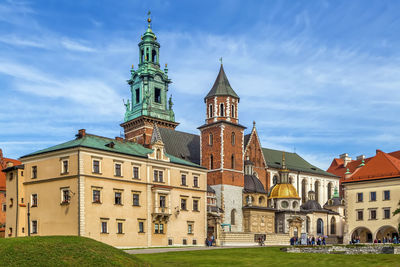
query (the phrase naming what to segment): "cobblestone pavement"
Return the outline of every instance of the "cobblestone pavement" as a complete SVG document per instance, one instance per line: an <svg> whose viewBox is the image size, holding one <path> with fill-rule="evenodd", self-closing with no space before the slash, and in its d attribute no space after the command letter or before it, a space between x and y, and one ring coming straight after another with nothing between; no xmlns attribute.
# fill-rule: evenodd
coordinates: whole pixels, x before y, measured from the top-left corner
<svg viewBox="0 0 400 267"><path fill-rule="evenodd" d="M157 248L141 249L123 250L129 254L149 254L158 253L173 252L186 251L207 250L219 249L238 248L247 248L258 247L256 246L226 246L222 247L185 247L165 248Z"/></svg>

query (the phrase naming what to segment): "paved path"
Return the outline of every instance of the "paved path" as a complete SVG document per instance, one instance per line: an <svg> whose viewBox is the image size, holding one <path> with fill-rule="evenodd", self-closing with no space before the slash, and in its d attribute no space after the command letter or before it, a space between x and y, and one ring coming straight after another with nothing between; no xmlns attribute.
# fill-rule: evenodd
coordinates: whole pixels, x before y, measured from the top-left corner
<svg viewBox="0 0 400 267"><path fill-rule="evenodd" d="M158 253L173 252L186 251L207 250L219 249L238 248L248 248L257 247L255 246L226 246L222 247L185 247L165 248L155 248L143 249L123 250L126 252L130 254L149 254Z"/></svg>

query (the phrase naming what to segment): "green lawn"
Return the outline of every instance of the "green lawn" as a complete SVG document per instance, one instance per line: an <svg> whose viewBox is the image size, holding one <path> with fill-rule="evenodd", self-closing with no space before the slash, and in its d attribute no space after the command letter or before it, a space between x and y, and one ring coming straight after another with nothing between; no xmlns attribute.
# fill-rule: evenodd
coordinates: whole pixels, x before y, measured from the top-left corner
<svg viewBox="0 0 400 267"><path fill-rule="evenodd" d="M389 266L391 267L400 266L400 255L337 255L315 254L298 254L282 252L276 247L263 247L261 248L243 248L194 251L182 252L172 252L156 254L140 254L135 256L144 261L148 262L153 266L307 266L318 266L322 267L327 266L337 266L341 267L346 266Z"/></svg>
<svg viewBox="0 0 400 267"><path fill-rule="evenodd" d="M50 237L32 237L0 239L0 266L148 266L134 256L126 254L125 252L92 239L79 237L67 236L52 236Z"/></svg>

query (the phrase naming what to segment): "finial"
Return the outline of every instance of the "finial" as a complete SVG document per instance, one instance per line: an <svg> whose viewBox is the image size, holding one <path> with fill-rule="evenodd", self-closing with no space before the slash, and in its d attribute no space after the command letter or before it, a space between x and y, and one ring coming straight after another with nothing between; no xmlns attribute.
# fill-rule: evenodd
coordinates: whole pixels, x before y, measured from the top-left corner
<svg viewBox="0 0 400 267"><path fill-rule="evenodd" d="M256 125L256 122L254 120L253 122L253 127L257 126Z"/></svg>
<svg viewBox="0 0 400 267"><path fill-rule="evenodd" d="M131 69L134 69L134 65L132 63Z"/></svg>
<svg viewBox="0 0 400 267"><path fill-rule="evenodd" d="M223 64L223 58L221 56L219 60L221 63L222 66Z"/></svg>
<svg viewBox="0 0 400 267"><path fill-rule="evenodd" d="M365 162L363 158L362 161L360 165L358 166L361 167L365 166Z"/></svg>
<svg viewBox="0 0 400 267"><path fill-rule="evenodd" d="M148 24L148 28L151 28L151 20L152 22L151 17L151 12L149 9L147 16L148 14L148 20L147 18Z"/></svg>
<svg viewBox="0 0 400 267"><path fill-rule="evenodd" d="M166 64L165 62L165 68L169 67L168 66L167 62Z"/></svg>
<svg viewBox="0 0 400 267"><path fill-rule="evenodd" d="M285 154L285 153L283 150L282 157L282 169L286 170Z"/></svg>
<svg viewBox="0 0 400 267"><path fill-rule="evenodd" d="M351 174L351 171L350 173L349 168L347 168L347 172L346 170L345 174Z"/></svg>

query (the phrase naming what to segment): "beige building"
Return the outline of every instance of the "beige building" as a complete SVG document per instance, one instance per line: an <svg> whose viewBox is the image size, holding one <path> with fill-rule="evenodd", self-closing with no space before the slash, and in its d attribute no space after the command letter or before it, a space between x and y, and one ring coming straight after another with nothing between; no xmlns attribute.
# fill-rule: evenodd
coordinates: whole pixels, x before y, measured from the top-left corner
<svg viewBox="0 0 400 267"><path fill-rule="evenodd" d="M353 172L347 171L342 182L344 189L346 217L345 238L346 243L352 240L359 238L362 243L368 242L381 241L385 238L389 239L398 238L398 232L400 220L400 215L393 216L393 211L399 207L400 193L400 160L390 154L377 150L376 156L369 158L360 160L359 166Z"/></svg>
<svg viewBox="0 0 400 267"><path fill-rule="evenodd" d="M117 247L137 247L179 245L203 245L206 237L207 219L207 195L206 170L198 165L165 153L163 143L157 137L153 138L150 148L118 138L112 139L86 134L84 130L80 130L77 138L68 142L21 157L23 165L10 167L4 170L7 175L7 236L12 237L32 235L78 235L92 238Z"/></svg>

